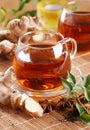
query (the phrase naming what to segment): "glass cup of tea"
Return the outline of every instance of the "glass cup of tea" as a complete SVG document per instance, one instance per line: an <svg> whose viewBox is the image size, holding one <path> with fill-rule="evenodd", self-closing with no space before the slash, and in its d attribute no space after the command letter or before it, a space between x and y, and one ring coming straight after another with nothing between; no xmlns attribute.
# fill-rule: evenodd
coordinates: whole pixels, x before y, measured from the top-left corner
<svg viewBox="0 0 90 130"><path fill-rule="evenodd" d="M67 0L43 0L37 3L37 15L39 18L39 22L42 27L43 28L48 30L52 30L57 31L58 25L58 23L59 17L61 13L63 8L67 2Z"/></svg>
<svg viewBox="0 0 90 130"><path fill-rule="evenodd" d="M60 17L58 28L58 32L59 32L65 37L69 37L74 38L77 42L77 46L78 50L82 50L86 48L90 48L90 0L78 0L74 1L68 2L67 6L64 7L66 8L64 8Z"/></svg>
<svg viewBox="0 0 90 130"><path fill-rule="evenodd" d="M60 78L62 77L66 79L67 79L67 72L71 70L71 61L72 59L75 55L77 50L77 46L76 41L72 38L65 38L59 33L52 31L38 30L40 31L36 31L28 32L20 37L18 43L15 53L14 62L13 66L16 77L15 85L13 85L14 88L27 94L31 96L46 97L51 96L55 96L63 93L67 91L62 86L61 80ZM72 44L72 49L70 50L68 49L67 44L68 42Z"/></svg>

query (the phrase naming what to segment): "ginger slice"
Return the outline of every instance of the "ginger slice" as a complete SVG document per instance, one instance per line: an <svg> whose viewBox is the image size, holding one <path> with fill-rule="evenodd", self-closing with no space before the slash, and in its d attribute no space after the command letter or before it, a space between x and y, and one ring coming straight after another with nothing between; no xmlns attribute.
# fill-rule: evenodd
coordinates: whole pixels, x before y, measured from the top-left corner
<svg viewBox="0 0 90 130"><path fill-rule="evenodd" d="M37 102L33 99L29 97L29 99L28 97L25 101L25 108L26 112L32 115L33 116L37 116L41 117L43 114L43 110L39 103Z"/></svg>
<svg viewBox="0 0 90 130"><path fill-rule="evenodd" d="M25 102L24 104L25 100L29 97L25 94L21 94L21 95L18 99L19 108L22 110L26 109L25 108Z"/></svg>
<svg viewBox="0 0 90 130"><path fill-rule="evenodd" d="M12 96L11 97L11 102L12 100L11 104L14 109L18 108L24 111L25 109L25 112L32 116L36 116L41 117L43 115L43 111L44 111L40 104L32 98L28 96L25 94L16 93Z"/></svg>
<svg viewBox="0 0 90 130"><path fill-rule="evenodd" d="M19 108L19 104L18 100L21 96L21 94L19 93L12 93L10 97L11 105L12 108L15 109Z"/></svg>
<svg viewBox="0 0 90 130"><path fill-rule="evenodd" d="M44 111L40 104L36 101L30 97L24 94L21 94L17 92L13 93L8 93L10 94L1 92L0 95L0 103L7 106L10 106L14 109L19 109L34 117L34 116L37 117L35 116L39 117L43 116L43 113Z"/></svg>

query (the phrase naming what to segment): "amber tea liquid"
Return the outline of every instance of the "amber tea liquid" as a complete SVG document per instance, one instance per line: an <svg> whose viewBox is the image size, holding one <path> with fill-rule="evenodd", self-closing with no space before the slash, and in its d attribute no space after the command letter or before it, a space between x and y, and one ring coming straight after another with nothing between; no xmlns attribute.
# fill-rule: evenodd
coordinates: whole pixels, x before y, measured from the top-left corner
<svg viewBox="0 0 90 130"><path fill-rule="evenodd" d="M67 71L69 71L71 67L70 55L66 53L66 51L67 50L63 49L63 53L57 58L55 58L54 53L54 51L49 49L45 50L41 49L41 50L38 49L34 50L29 48L25 48L20 50L16 53L16 55L14 59L14 68L16 75L17 78L22 87L27 90L32 90L30 89L39 90L47 90L55 88L58 86L59 88L61 85L61 90L63 89L60 78L61 77L67 78ZM39 47L48 47L48 48L52 46L53 45L36 45L37 49Z"/></svg>
<svg viewBox="0 0 90 130"><path fill-rule="evenodd" d="M64 37L71 37L75 39L77 41L78 47L82 47L82 49L84 45L85 46L90 45L90 12L75 12L69 13L71 12L66 12L66 14L63 14L61 18L61 21L59 23L58 31L64 35Z"/></svg>

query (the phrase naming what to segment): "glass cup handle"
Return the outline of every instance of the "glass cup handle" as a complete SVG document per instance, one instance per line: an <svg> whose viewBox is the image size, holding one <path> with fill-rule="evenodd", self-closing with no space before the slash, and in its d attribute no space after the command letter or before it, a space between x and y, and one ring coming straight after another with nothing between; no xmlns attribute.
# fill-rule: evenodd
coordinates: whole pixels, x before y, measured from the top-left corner
<svg viewBox="0 0 90 130"><path fill-rule="evenodd" d="M59 42L62 42L62 44L67 44L68 48L70 52L70 58L73 59L77 51L77 43L75 39L71 38L65 38ZM69 42L69 46L68 44ZM71 48L70 46L71 44Z"/></svg>

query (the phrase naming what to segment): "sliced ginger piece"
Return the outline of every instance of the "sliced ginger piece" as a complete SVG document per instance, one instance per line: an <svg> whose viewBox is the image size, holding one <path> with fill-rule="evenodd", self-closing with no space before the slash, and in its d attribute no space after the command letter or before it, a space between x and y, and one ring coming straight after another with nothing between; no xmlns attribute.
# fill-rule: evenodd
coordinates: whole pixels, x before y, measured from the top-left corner
<svg viewBox="0 0 90 130"><path fill-rule="evenodd" d="M25 110L25 103L24 105L25 100L29 97L25 94L21 94L21 95L18 99L19 108L23 110L24 108Z"/></svg>
<svg viewBox="0 0 90 130"><path fill-rule="evenodd" d="M13 109L15 109L19 108L24 111L25 110L27 114L34 116L39 116L40 118L43 114L43 110L39 103L37 102L36 101L25 94L15 93L14 92L11 96L11 105Z"/></svg>
<svg viewBox="0 0 90 130"><path fill-rule="evenodd" d="M29 97L29 99L28 97L25 101L25 108L26 112L33 116L36 116L41 117L43 114L43 110L39 103L37 102L33 99Z"/></svg>
<svg viewBox="0 0 90 130"><path fill-rule="evenodd" d="M19 108L19 105L18 100L21 96L21 94L19 93L14 93L12 94L11 95L10 101L11 99L11 105L13 109L15 109Z"/></svg>

